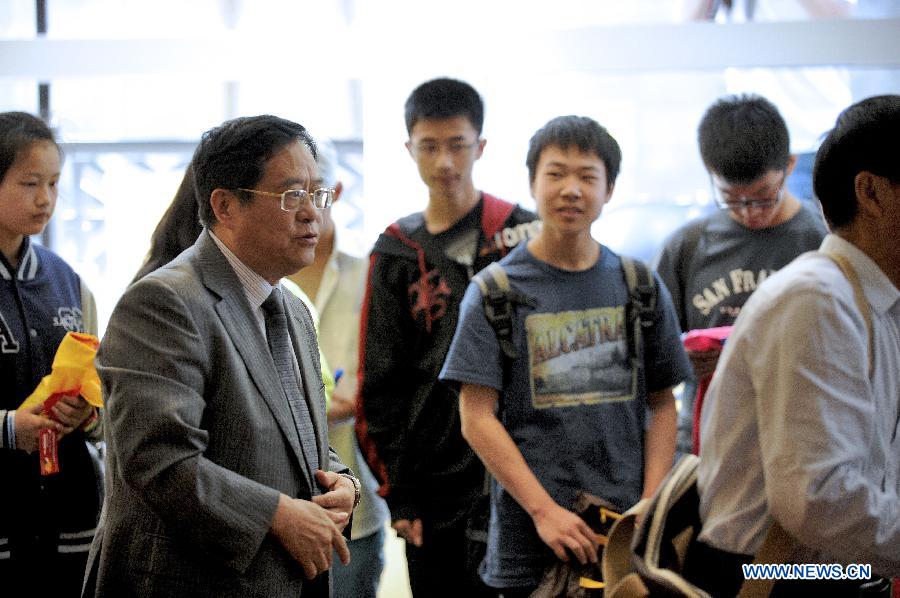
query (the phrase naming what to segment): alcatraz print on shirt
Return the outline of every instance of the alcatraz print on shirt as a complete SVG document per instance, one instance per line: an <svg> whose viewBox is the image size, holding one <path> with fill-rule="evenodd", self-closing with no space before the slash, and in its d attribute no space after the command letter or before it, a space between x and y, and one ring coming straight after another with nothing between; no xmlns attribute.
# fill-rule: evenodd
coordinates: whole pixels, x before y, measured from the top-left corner
<svg viewBox="0 0 900 598"><path fill-rule="evenodd" d="M527 316L525 321L531 372L532 399L534 408L563 407L604 402L632 400L636 387L636 375L628 365L624 306L618 306L566 312L534 314Z"/></svg>

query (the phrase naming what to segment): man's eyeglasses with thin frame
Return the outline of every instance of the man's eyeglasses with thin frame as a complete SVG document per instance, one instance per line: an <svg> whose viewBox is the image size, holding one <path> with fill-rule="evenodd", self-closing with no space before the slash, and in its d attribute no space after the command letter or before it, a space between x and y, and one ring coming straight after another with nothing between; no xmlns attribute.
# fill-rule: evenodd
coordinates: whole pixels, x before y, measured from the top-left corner
<svg viewBox="0 0 900 598"><path fill-rule="evenodd" d="M444 144L432 141L425 141L411 145L415 152L424 156L431 157L435 157L443 146L453 156L458 156L470 151L477 146L480 140L475 141L470 143L459 141L452 141Z"/></svg>
<svg viewBox="0 0 900 598"><path fill-rule="evenodd" d="M782 170L782 178L773 196L761 199L755 198L748 198L745 196L734 198L724 194L711 180L711 184L713 189L713 197L717 206L721 209L726 210L759 209L765 209L770 208L776 205L782 200L784 194L787 172Z"/></svg>
<svg viewBox="0 0 900 598"><path fill-rule="evenodd" d="M278 193L242 188L236 190L245 192L280 198L280 206L283 211L290 212L298 211L308 200L311 200L314 207L318 209L325 209L330 207L334 201L334 190L329 188L319 188L310 193L304 190L287 190L282 193Z"/></svg>

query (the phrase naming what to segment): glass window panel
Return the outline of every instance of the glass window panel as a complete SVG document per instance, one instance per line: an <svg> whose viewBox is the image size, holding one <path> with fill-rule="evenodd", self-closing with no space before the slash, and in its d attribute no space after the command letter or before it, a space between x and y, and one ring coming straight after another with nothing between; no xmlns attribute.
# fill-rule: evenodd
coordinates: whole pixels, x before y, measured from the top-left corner
<svg viewBox="0 0 900 598"><path fill-rule="evenodd" d="M894 0L734 0L731 7L720 0L684 0L684 16L689 19L710 19L720 22L770 22L803 21L842 18L851 19L867 19L893 17L900 15L900 4Z"/></svg>
<svg viewBox="0 0 900 598"><path fill-rule="evenodd" d="M0 12L0 39L24 39L35 38L37 29L35 0L3 0Z"/></svg>
<svg viewBox="0 0 900 598"><path fill-rule="evenodd" d="M190 78L145 75L145 76L63 79L52 81L51 102L54 121L58 123L63 140L69 142L175 139L195 141L206 130L228 118L226 85L221 82Z"/></svg>
<svg viewBox="0 0 900 598"><path fill-rule="evenodd" d="M0 78L0 111L25 111L36 115L39 109L38 98L38 81L31 79L8 79Z"/></svg>
<svg viewBox="0 0 900 598"><path fill-rule="evenodd" d="M456 28L462 31L487 31L509 20L511 14L515 14L516 29L542 31L601 25L639 25L673 23L695 20L715 20L719 22L777 22L843 18L883 18L900 14L900 7L895 0L733 0L730 11L722 0L631 0L624 2L609 0L556 0L550 10L545 0L499 0L488 2L477 0L456 0L453 11L447 11L444 5L437 3L426 3L416 0L391 0L389 10L385 10L385 2L359 5L363 15L360 21L370 26L395 19L397 15L414 15L428 23L440 22L443 28ZM477 14L478 18L473 20L472 14Z"/></svg>
<svg viewBox="0 0 900 598"><path fill-rule="evenodd" d="M65 160L56 210L49 227L49 246L68 262L87 282L97 298L101 334L115 304L143 261L149 248L149 239L159 219L174 196L193 151L193 144L186 143L159 148L149 144L118 149L114 146L93 147L88 144L63 145Z"/></svg>
<svg viewBox="0 0 900 598"><path fill-rule="evenodd" d="M352 3L315 0L255 0L251 1L231 0L157 0L149 1L129 0L48 0L48 37L72 39L164 39L181 38L192 39L213 37L228 32L273 34L279 30L278 24L295 23L301 29L309 29L302 24L310 23L327 30L331 36L339 31L352 13Z"/></svg>
<svg viewBox="0 0 900 598"><path fill-rule="evenodd" d="M240 2L227 2L220 0L154 0L150 2L131 0L47 0L48 24L48 37L64 39L86 39L197 38L228 30L229 21Z"/></svg>
<svg viewBox="0 0 900 598"><path fill-rule="evenodd" d="M363 145L361 141L353 139L339 140L334 139L333 144L337 153L337 167L335 171L336 180L342 183L343 189L338 201L331 207L331 213L338 229L345 232L341 241L343 250L361 256L367 255L370 245L362 235L366 212L371 212L371 207L367 208L362 198L363 184Z"/></svg>
<svg viewBox="0 0 900 598"><path fill-rule="evenodd" d="M339 139L358 139L362 136L361 106L355 91L360 83L335 77L334 79L318 79L314 82L299 79L288 79L275 83L270 79L264 79L243 81L235 84L236 114L247 115L270 113L299 122L309 129L313 135Z"/></svg>

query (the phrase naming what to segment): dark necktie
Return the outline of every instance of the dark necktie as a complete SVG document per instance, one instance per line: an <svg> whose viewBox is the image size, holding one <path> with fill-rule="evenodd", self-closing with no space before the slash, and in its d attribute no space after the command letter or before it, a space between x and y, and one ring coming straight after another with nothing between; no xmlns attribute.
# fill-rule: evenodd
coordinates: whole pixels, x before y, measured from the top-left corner
<svg viewBox="0 0 900 598"><path fill-rule="evenodd" d="M265 316L265 325L268 344L295 423L310 476L319 468L316 439L308 405L300 386L294 364L293 351L288 331L286 315L280 290L276 287L262 305ZM313 494L316 494L317 485L312 483Z"/></svg>

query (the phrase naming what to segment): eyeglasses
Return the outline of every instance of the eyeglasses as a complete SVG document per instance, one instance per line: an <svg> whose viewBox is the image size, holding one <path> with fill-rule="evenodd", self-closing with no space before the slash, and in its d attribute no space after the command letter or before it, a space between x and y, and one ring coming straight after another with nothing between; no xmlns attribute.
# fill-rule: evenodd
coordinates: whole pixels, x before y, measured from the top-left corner
<svg viewBox="0 0 900 598"><path fill-rule="evenodd" d="M734 197L718 188L715 184L711 182L713 189L713 196L716 203L719 208L729 210L754 209L765 209L773 207L780 202L783 197L786 179L786 172L783 170L781 180L776 190L774 195L766 198L748 198L744 196Z"/></svg>
<svg viewBox="0 0 900 598"><path fill-rule="evenodd" d="M259 194L272 197L279 197L281 209L287 212L294 212L299 210L310 198L314 207L318 209L324 209L330 207L334 201L334 190L329 188L319 188L311 193L304 190L288 190L281 193L277 193L241 188L236 190L246 192Z"/></svg>
<svg viewBox="0 0 900 598"><path fill-rule="evenodd" d="M471 150L480 142L477 140L471 143L465 143L461 141L454 141L447 143L441 143L430 141L425 141L412 146L415 152L423 156L431 158L437 156L441 148L445 148L451 156L459 156Z"/></svg>

